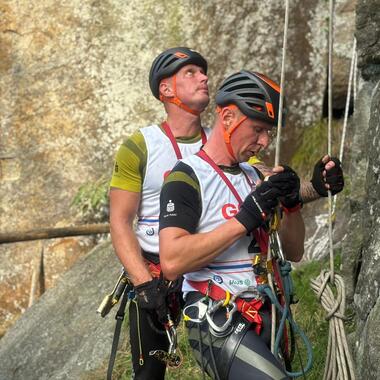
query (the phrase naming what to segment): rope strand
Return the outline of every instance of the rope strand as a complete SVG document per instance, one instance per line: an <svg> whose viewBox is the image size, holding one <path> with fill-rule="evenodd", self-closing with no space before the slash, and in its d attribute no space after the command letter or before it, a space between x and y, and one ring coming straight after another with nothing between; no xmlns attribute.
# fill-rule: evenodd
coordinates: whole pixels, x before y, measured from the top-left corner
<svg viewBox="0 0 380 380"><path fill-rule="evenodd" d="M274 166L277 166L279 163L280 152L281 134L282 125L283 105L284 92L285 82L285 65L286 61L287 39L288 30L289 10L289 1L285 0L285 7L284 26L283 41L282 58L281 67L280 90L279 107L279 111L277 127L277 134L275 152L275 161ZM272 315L271 346L271 352L274 353L275 349L275 336L276 316L276 312L275 305L272 304L271 309ZM275 291L272 276L269 274L268 278L270 286L273 292ZM269 262L272 258L271 250L268 246L267 259ZM279 213L279 210L275 211Z"/></svg>
<svg viewBox="0 0 380 380"><path fill-rule="evenodd" d="M355 376L351 357L347 342L343 323L346 319L345 314L345 287L344 282L341 276L334 273L334 260L332 230L332 217L333 213L332 204L332 196L330 191L328 191L329 221L330 272L324 269L317 278L311 281L311 287L316 294L327 314L326 318L329 322L329 329L328 344L325 368L323 380L355 380ZM328 153L331 157L331 135L332 113L332 72L333 36L334 0L330 0L329 37L328 81ZM346 101L346 111L348 116L350 84L349 79L348 102L348 107ZM336 292L335 296L331 286L335 286ZM353 67L355 58L352 58L351 68ZM341 144L345 145L343 135ZM350 70L350 79L353 74ZM355 49L355 44L353 50Z"/></svg>
<svg viewBox="0 0 380 380"><path fill-rule="evenodd" d="M350 71L348 80L348 84L346 100L344 118L340 148L339 157L340 162L343 163L343 157L345 141L348 119L349 108L351 96L351 90L352 84L354 77L354 69L356 58L356 39L354 38L352 51L352 55L350 67ZM332 213L334 216L336 207L337 196L335 195L334 197Z"/></svg>
<svg viewBox="0 0 380 380"><path fill-rule="evenodd" d="M282 58L281 71L280 88L279 111L278 121L277 128L277 135L275 153L275 162L274 166L277 166L279 163L280 152L281 132L282 126L283 104L284 93L285 83L285 64L286 60L287 40L288 29L289 11L289 1L285 0L285 15L284 28L283 43Z"/></svg>

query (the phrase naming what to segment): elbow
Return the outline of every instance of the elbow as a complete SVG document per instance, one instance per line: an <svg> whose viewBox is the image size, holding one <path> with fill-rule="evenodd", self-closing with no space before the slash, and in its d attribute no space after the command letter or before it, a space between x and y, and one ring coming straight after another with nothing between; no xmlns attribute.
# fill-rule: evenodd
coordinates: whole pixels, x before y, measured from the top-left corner
<svg viewBox="0 0 380 380"><path fill-rule="evenodd" d="M171 262L167 260L162 260L161 258L161 269L163 274L165 278L166 279L170 281L174 281L179 277L181 276L181 273L179 273L178 268Z"/></svg>
<svg viewBox="0 0 380 380"><path fill-rule="evenodd" d="M304 253L304 247L302 246L297 249L293 249L289 255L288 254L286 255L287 259L293 262L299 262L302 260Z"/></svg>
<svg viewBox="0 0 380 380"><path fill-rule="evenodd" d="M301 261L303 257L303 252L300 254L295 256L292 260L293 262L297 262L297 263Z"/></svg>

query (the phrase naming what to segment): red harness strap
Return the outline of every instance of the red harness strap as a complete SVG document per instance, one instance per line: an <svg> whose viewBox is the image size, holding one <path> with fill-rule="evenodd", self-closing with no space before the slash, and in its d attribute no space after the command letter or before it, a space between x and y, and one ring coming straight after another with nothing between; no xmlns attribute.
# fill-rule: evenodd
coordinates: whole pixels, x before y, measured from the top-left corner
<svg viewBox="0 0 380 380"><path fill-rule="evenodd" d="M145 261L147 264L150 272L153 277L160 277L161 269L160 264L155 264L149 261L150 260L145 260Z"/></svg>
<svg viewBox="0 0 380 380"><path fill-rule="evenodd" d="M238 310L245 319L252 323L255 323L255 331L259 336L262 326L262 317L258 312L264 303L260 300L254 299L250 301L247 301L241 298L237 298L235 301ZM226 298L226 291L219 287L213 283L209 284L209 281L195 281L187 280L190 285L195 289L205 295L207 295L214 300L220 300Z"/></svg>

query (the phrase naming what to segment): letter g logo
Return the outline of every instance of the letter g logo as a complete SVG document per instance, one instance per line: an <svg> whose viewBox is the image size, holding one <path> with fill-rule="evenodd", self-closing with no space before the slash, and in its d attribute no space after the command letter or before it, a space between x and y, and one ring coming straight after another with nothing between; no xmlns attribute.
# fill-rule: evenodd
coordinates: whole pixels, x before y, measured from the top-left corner
<svg viewBox="0 0 380 380"><path fill-rule="evenodd" d="M238 211L238 207L233 204L229 203L227 204L225 204L222 208L222 214L225 219L230 219L236 215Z"/></svg>

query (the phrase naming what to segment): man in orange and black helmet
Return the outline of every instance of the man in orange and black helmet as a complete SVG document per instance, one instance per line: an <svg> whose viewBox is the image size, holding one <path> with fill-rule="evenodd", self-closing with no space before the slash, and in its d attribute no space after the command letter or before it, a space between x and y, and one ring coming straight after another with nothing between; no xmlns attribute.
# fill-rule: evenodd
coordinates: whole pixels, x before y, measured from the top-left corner
<svg viewBox="0 0 380 380"><path fill-rule="evenodd" d="M211 134L207 142L198 153L180 160L165 180L160 196L160 255L162 270L166 278L173 281L183 276L183 291L185 299L184 315L187 322L189 342L198 363L212 379L226 380L230 379L249 380L290 379L278 359L270 351L270 299L262 292L260 285L268 284L268 274L271 270L267 260L269 236L268 224L276 206L281 205L283 215L279 230L282 248L287 260L298 261L302 259L305 230L301 212L300 179L290 167L284 165L273 168L271 175L264 182L262 174L246 163L248 159L269 146L271 130L277 125L279 97L279 87L265 76L255 72L241 71L228 77L221 85L216 96L217 112Z"/></svg>

